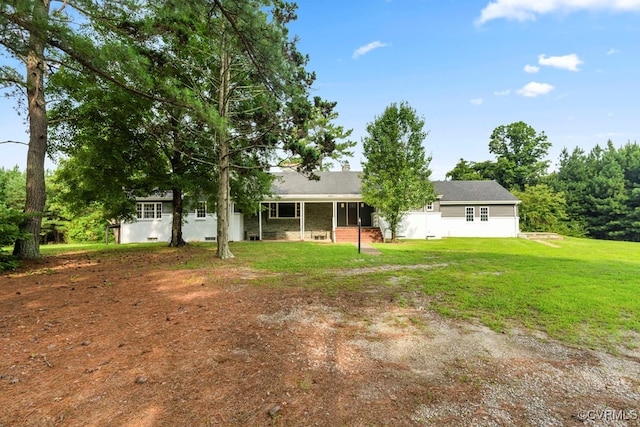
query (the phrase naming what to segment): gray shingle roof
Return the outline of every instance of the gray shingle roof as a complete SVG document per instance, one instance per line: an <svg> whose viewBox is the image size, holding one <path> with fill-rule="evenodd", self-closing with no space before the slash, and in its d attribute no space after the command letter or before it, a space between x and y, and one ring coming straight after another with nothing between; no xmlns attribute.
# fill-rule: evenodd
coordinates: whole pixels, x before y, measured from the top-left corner
<svg viewBox="0 0 640 427"><path fill-rule="evenodd" d="M292 195L329 195L334 194L359 196L361 183L359 171L339 171L321 172L319 181L310 180L298 173L290 171L275 173L276 179L274 183L274 193L279 196ZM485 202L492 201L517 202L517 198L495 181L433 181L437 195L442 195L441 202L465 202L481 201Z"/></svg>
<svg viewBox="0 0 640 427"><path fill-rule="evenodd" d="M170 190L165 192L157 192L145 197L138 197L135 199L139 202L164 201L172 201L173 199L173 194Z"/></svg>
<svg viewBox="0 0 640 427"><path fill-rule="evenodd" d="M274 193L278 195L322 195L339 194L360 195L360 188L361 182L359 176L360 172L354 171L332 171L319 173L320 179L319 181L310 180L304 176L294 171L274 173L276 177L274 184Z"/></svg>
<svg viewBox="0 0 640 427"><path fill-rule="evenodd" d="M332 171L319 173L320 181L310 180L301 174L291 171L274 173L276 177L273 190L277 196L297 195L306 196L345 195L352 195L358 198L361 194L360 171ZM495 181L433 181L436 194L442 196L441 203L454 202L503 202L514 203L519 201L516 197ZM166 192L138 198L137 201L172 201L171 192Z"/></svg>
<svg viewBox="0 0 640 427"><path fill-rule="evenodd" d="M442 196L441 202L474 201L494 201L517 202L518 200L515 196L495 181L434 181L433 183L437 194Z"/></svg>

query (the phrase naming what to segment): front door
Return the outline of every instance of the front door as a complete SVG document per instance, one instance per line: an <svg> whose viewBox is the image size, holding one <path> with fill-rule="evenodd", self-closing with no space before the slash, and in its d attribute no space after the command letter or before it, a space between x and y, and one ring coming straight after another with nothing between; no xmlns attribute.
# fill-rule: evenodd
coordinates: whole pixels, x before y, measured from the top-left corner
<svg viewBox="0 0 640 427"><path fill-rule="evenodd" d="M349 202L348 204L347 215L347 226L357 226L358 224L358 203L356 202Z"/></svg>

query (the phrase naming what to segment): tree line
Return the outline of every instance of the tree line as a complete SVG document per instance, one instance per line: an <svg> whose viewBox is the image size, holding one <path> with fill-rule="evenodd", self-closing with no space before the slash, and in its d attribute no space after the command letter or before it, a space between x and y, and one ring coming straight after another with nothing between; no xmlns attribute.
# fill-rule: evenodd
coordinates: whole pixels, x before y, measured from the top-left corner
<svg viewBox="0 0 640 427"><path fill-rule="evenodd" d="M545 159L551 145L543 131L539 133L525 122L517 122L497 127L490 136L489 151L495 155L495 160L477 162L461 159L447 175L447 179L462 180L493 179L511 191L522 201L519 209L521 229L525 231L554 232L569 235L613 240L640 241L640 146L634 141L617 148L610 139L604 147L597 145L587 153L580 148L562 150L555 170L548 174L550 161Z"/></svg>
<svg viewBox="0 0 640 427"><path fill-rule="evenodd" d="M311 179L327 161L348 154L354 143L348 140L350 132L334 124L336 103L310 95L315 74L306 68L310 58L297 50L297 39L288 32L288 24L296 19L296 4L281 0L111 1L95 2L88 0L56 3L50 0L1 0L0 5L0 47L18 65L0 67L0 86L14 89L19 101L26 105L29 125L25 202L15 238L14 255L20 258L38 258L47 197L44 161L46 154L60 158L59 178L66 184L60 196L73 213L93 208L114 222L133 217L134 198L157 192L173 193L172 246L184 246L181 229L185 203L206 197L210 210L218 214L218 257L230 258L228 231L231 200L247 210L256 209L256 202L271 191L270 167L286 161Z"/></svg>

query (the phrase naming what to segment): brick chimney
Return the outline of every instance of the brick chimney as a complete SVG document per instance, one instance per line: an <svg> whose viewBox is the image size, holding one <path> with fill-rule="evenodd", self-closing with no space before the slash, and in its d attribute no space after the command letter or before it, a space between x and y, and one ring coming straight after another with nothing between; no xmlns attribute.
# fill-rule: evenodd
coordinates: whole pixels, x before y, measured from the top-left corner
<svg viewBox="0 0 640 427"><path fill-rule="evenodd" d="M342 171L350 171L350 165L348 161L344 161L342 164Z"/></svg>

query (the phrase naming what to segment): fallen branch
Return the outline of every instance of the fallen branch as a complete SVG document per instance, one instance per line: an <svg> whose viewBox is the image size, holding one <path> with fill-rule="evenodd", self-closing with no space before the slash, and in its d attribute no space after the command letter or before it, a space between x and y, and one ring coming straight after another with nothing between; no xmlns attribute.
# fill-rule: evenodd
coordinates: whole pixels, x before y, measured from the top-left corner
<svg viewBox="0 0 640 427"><path fill-rule="evenodd" d="M41 355L43 358L44 363L50 368L53 368L53 364L50 362L48 360L45 353L41 354Z"/></svg>

